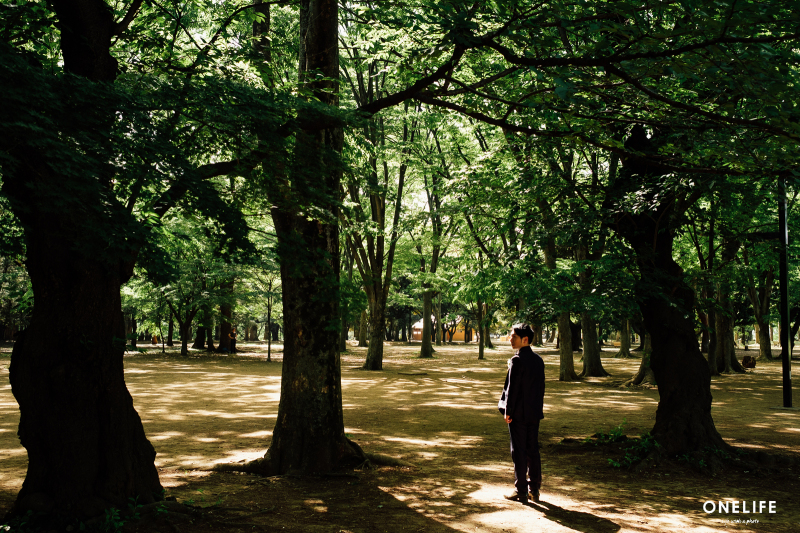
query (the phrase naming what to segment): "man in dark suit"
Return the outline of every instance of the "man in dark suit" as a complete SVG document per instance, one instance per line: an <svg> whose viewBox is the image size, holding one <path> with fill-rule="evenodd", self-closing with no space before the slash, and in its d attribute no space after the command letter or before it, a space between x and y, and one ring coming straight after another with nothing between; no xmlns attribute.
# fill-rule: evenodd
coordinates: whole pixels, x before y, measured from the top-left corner
<svg viewBox="0 0 800 533"><path fill-rule="evenodd" d="M527 324L514 325L510 333L511 345L516 354L509 360L509 367L502 396L498 406L508 425L510 435L512 460L514 464L515 480L515 492L506 496L506 499L527 503L528 499L539 503L539 493L542 481L540 456L538 442L538 432L540 421L543 417L543 403L545 384L543 359L529 347L534 335L532 328Z"/></svg>

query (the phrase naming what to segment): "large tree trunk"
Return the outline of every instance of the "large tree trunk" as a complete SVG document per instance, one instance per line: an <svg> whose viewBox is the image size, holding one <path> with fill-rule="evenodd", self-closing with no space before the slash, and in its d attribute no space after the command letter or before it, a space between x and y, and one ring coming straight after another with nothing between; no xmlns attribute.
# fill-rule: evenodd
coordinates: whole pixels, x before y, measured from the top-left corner
<svg viewBox="0 0 800 533"><path fill-rule="evenodd" d="M537 324L533 326L534 335L533 346L542 346L543 344L542 340L543 334L543 328L541 324Z"/></svg>
<svg viewBox="0 0 800 533"><path fill-rule="evenodd" d="M272 216L279 242L278 250L281 272L284 313L284 346L280 402L271 445L264 457L247 465L244 469L265 474L318 473L331 471L344 459L358 455L345 436L342 408L340 361L338 348L339 302L338 288L340 247L335 203L339 193L340 172L325 154L328 150L341 151L343 139L341 130L327 129L320 131L303 131L298 133L291 187L299 199L305 198L305 190L315 189L315 207L325 210L329 216L324 220L308 217L280 195L270 199L274 205ZM336 83L327 80L338 77L338 3L334 0L302 0L300 8L300 30L301 40L300 63L301 82L306 73L319 71L323 80L308 83L322 103L337 106ZM319 199L322 194L330 195L328 199ZM377 323L373 329L381 331Z"/></svg>
<svg viewBox="0 0 800 533"><path fill-rule="evenodd" d="M213 342L213 333L214 329L213 318L207 322L207 327L205 327L206 335L206 348L207 352L213 352L215 349Z"/></svg>
<svg viewBox="0 0 800 533"><path fill-rule="evenodd" d="M708 447L729 448L716 430L711 414L710 374L708 364L700 351L694 331L694 291L685 283L683 270L672 257L674 235L669 227L676 201L668 196L655 206L653 211L642 213L624 212L616 221L615 229L631 246L635 253L640 275L636 294L646 330L652 338L652 353L650 363L656 379L660 397L655 423L652 433L667 455L672 455L703 450ZM653 170L637 160L627 162L623 169L628 179L617 185L617 194L624 194L625 185L641 187L641 181ZM640 150L649 144L644 128L636 127L631 140L638 144Z"/></svg>
<svg viewBox="0 0 800 533"><path fill-rule="evenodd" d="M367 311L363 310L360 317L359 321L358 342L358 347L364 347L368 346L367 341Z"/></svg>
<svg viewBox="0 0 800 533"><path fill-rule="evenodd" d="M632 355L630 351L631 345L631 337L629 320L626 319L622 321L620 333L620 350L615 354L614 358L632 358Z"/></svg>
<svg viewBox="0 0 800 533"><path fill-rule="evenodd" d="M651 334L653 349L650 363L656 378L660 396L655 425L652 433L669 455L702 450L708 446L727 447L715 427L711 415L710 375L708 365L702 355L695 337L691 315L693 292L683 281L683 271L672 258L672 236L660 233L657 240L655 258L651 252L642 250L642 242L635 242L643 281L652 291L640 291L647 295L640 303L646 329ZM661 294L656 294L652 287L660 285ZM653 246L652 239L647 239L650 251Z"/></svg>
<svg viewBox="0 0 800 533"><path fill-rule="evenodd" d="M716 324L717 338L716 353L708 355L715 360L718 373L729 373L733 372L744 373L745 371L737 359L735 352L734 331L733 304L728 298L727 290L720 288L719 293L720 298L725 298L720 304L722 311L716 313Z"/></svg>
<svg viewBox="0 0 800 533"><path fill-rule="evenodd" d="M559 381L573 381L579 379L574 369L574 363L572 341L570 314L567 312L561 312L558 317L559 343L560 362L559 377Z"/></svg>
<svg viewBox="0 0 800 533"><path fill-rule="evenodd" d="M723 275L717 285L717 302L720 309L716 314L715 328L717 336L716 349L714 354L709 353L709 360L715 359L716 367L710 363L709 368L720 372L729 373L733 371L743 373L744 369L736 358L734 336L734 309L730 294L731 287L727 277ZM735 258L740 246L740 242L731 237L730 232L722 231L723 241L721 260L722 264L731 264Z"/></svg>
<svg viewBox="0 0 800 533"><path fill-rule="evenodd" d="M384 331L385 313L384 302L379 298L373 298L370 302L370 315L373 326L370 332L367 357L362 368L365 370L382 370L382 364L384 341Z"/></svg>
<svg viewBox="0 0 800 533"><path fill-rule="evenodd" d="M770 335L770 328L768 323L762 317L756 317L758 329L759 355L759 359L773 360Z"/></svg>
<svg viewBox="0 0 800 533"><path fill-rule="evenodd" d="M141 503L153 502L162 490L154 464L155 450L148 441L124 381L123 364L123 343L115 340L124 338L120 296L119 269L79 255L62 232L53 231L52 220L38 220L31 226L26 216L27 265L36 298L31 324L14 344L10 368L11 389L20 407L19 438L28 453L28 472L14 508L16 514L29 510L84 519L101 514L104 509L113 505L123 506L129 499L138 497Z"/></svg>
<svg viewBox="0 0 800 533"><path fill-rule="evenodd" d="M494 346L491 339L489 323L492 321L489 304L485 302L484 307L484 318L485 324L481 336L484 340L484 346L487 348L494 348ZM539 346L541 345L541 326L536 326L533 328L535 334L534 345ZM538 338L538 344L536 344L536 339ZM536 337L537 332L539 337Z"/></svg>
<svg viewBox="0 0 800 533"><path fill-rule="evenodd" d="M609 375L603 368L597 335L597 331L595 322L587 311L581 311L581 327L583 343L583 368L579 376L582 377L604 377ZM587 266L579 273L579 283L584 294L590 294L593 287L592 278L592 271L591 267ZM589 258L588 247L585 245L578 246L578 259L586 262Z"/></svg>
<svg viewBox="0 0 800 533"><path fill-rule="evenodd" d="M656 385L656 379L650 364L650 360L652 351L652 343L649 334L645 334L643 345L644 346L642 359L637 374L623 384L623 386L651 384Z"/></svg>
<svg viewBox="0 0 800 533"><path fill-rule="evenodd" d="M757 287L755 280L751 279L750 285L748 288L748 295L752 305L757 326L756 328L760 352L759 359L773 360L771 344L770 326L768 320L772 288L774 280L774 269L771 268L760 273ZM746 264L750 265L746 246L743 253Z"/></svg>
<svg viewBox="0 0 800 533"><path fill-rule="evenodd" d="M431 328L432 296L431 290L423 293L423 320L422 343L419 358L432 358L434 352L431 340L432 334ZM466 338L466 330L465 332L465 340Z"/></svg>
<svg viewBox="0 0 800 533"><path fill-rule="evenodd" d="M597 337L597 331L595 321L590 317L589 313L584 311L581 315L582 330L584 342L583 361L583 368L579 376L582 377L604 377L610 375L604 370L601 359L601 354Z"/></svg>
<svg viewBox="0 0 800 533"><path fill-rule="evenodd" d="M19 162L3 168L3 190L24 231L27 267L36 301L29 326L13 346L9 379L20 410L19 437L28 454L28 471L12 511L16 516L31 511L59 517L54 530L100 514L111 505L124 506L131 498L145 504L159 498L162 490L154 463L155 451L147 439L124 380L123 358L125 333L119 287L131 276L136 255L116 247L122 233L134 222L109 190L108 180L88 170L82 174L65 172L47 163L48 155L29 148L21 148L9 154ZM109 50L115 23L112 10L102 1L71 2L64 0L50 4L57 13L65 71L94 81L113 82L118 68ZM85 134L103 136L101 119Z"/></svg>
<svg viewBox="0 0 800 533"><path fill-rule="evenodd" d="M204 349L205 347L206 332L206 328L202 326L197 326L196 331L195 338L191 348L196 349Z"/></svg>
<svg viewBox="0 0 800 533"><path fill-rule="evenodd" d="M230 352L231 348L231 341L229 337L232 331L232 320L233 310L231 305L227 303L222 303L219 307L221 316L220 329L220 336L217 348L217 353ZM233 282L228 282L224 288L228 288L233 289Z"/></svg>

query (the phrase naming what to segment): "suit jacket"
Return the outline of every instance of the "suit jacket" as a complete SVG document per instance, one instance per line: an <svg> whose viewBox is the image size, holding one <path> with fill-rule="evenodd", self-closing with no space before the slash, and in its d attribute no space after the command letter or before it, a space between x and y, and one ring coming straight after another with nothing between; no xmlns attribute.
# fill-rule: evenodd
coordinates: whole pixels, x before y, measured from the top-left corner
<svg viewBox="0 0 800 533"><path fill-rule="evenodd" d="M530 423L544 418L543 413L543 402L545 386L544 363L540 356L532 351L530 347L524 346L511 360L511 364L506 377L504 388L498 407L503 415L508 414L514 422Z"/></svg>

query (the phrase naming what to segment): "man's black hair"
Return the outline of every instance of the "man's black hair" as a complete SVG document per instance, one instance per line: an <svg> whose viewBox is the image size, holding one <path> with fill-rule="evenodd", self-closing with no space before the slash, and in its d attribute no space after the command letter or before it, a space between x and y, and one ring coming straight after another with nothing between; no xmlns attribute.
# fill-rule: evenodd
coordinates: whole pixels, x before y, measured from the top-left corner
<svg viewBox="0 0 800 533"><path fill-rule="evenodd" d="M532 345L534 338L534 332L530 325L525 323L521 323L513 326L512 327L513 332L521 338L527 337L529 340L529 344Z"/></svg>

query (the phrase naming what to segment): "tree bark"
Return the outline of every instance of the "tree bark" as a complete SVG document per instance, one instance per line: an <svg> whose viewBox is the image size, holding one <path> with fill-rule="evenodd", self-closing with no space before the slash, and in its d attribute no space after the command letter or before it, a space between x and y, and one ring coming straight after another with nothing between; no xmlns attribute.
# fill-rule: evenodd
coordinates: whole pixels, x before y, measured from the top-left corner
<svg viewBox="0 0 800 533"><path fill-rule="evenodd" d="M631 340L630 325L628 319L622 321L621 329L620 334L620 350L615 354L614 358L629 358L633 357L630 351L631 344Z"/></svg>
<svg viewBox="0 0 800 533"><path fill-rule="evenodd" d="M215 349L213 342L213 330L214 332L213 318L209 318L207 324L205 328L206 334L206 350L209 352L213 352Z"/></svg>
<svg viewBox="0 0 800 533"><path fill-rule="evenodd" d="M385 300L378 298L370 298L370 315L373 326L370 331L368 350L367 357L362 368L365 370L382 370L384 334L385 310Z"/></svg>
<svg viewBox="0 0 800 533"><path fill-rule="evenodd" d="M587 311L581 311L581 327L583 343L583 368L578 377L605 377L609 375L604 369L602 363L600 349L598 341L596 325L593 319ZM593 288L591 267L585 266L580 272L578 276L581 289L583 293L588 295ZM587 244L581 244L578 248L577 257L579 261L587 261L587 266L590 258Z"/></svg>
<svg viewBox="0 0 800 533"><path fill-rule="evenodd" d="M559 343L560 362L559 375L559 381L575 381L579 379L574 369L574 363L572 341L570 314L567 312L561 312L558 317Z"/></svg>
<svg viewBox="0 0 800 533"><path fill-rule="evenodd" d="M774 277L774 268L770 268L760 273L758 283L751 277L748 289L748 295L752 305L757 326L756 328L759 345L759 359L773 360L770 333L769 316L771 293L773 289ZM749 266L748 250L746 246L743 251L743 256L745 264Z"/></svg>
<svg viewBox="0 0 800 533"><path fill-rule="evenodd" d="M648 384L655 385L656 383L656 379L650 364L650 360L652 351L651 345L652 345L649 334L645 334L643 345L643 354L639 369L636 375L622 385L624 386Z"/></svg>
<svg viewBox="0 0 800 533"><path fill-rule="evenodd" d="M437 346L442 346L443 334L441 316L441 304L442 294L440 290L437 295L437 299L435 307L435 319L436 323L435 344Z"/></svg>
<svg viewBox="0 0 800 533"><path fill-rule="evenodd" d="M534 335L534 339L533 346L542 346L543 344L542 340L543 336L543 328L541 324L537 324L533 326Z"/></svg>
<svg viewBox="0 0 800 533"><path fill-rule="evenodd" d="M734 336L734 309L730 294L731 286L727 276L722 276L717 285L717 303L719 309L716 313L715 329L717 334L716 348L713 359L716 364L715 371L725 373L736 372L745 373L744 369L736 358ZM723 240L721 259L723 266L732 263L740 247L740 242L732 238L729 231L722 230ZM709 354L709 359L712 360L712 354ZM710 369L714 366L710 364Z"/></svg>
<svg viewBox="0 0 800 533"><path fill-rule="evenodd" d="M12 351L9 380L20 410L19 437L28 454L28 471L11 514L19 515L32 511L60 517L60 526L102 514L105 507L125 505L132 497L145 504L160 498L162 489L154 463L155 451L147 439L124 380L123 360L125 332L119 288L132 274L136 255L116 248L112 238L98 254L99 233L108 227L126 228L133 220L108 189L108 179L97 175L59 174L59 169L47 164L48 157L32 148L21 148L10 154L19 164L3 166L3 190L24 231L27 267L36 300L28 329L19 335ZM118 64L109 51L115 24L111 8L101 0L52 1L58 21L65 71L98 82L114 82ZM113 124L113 116L98 118L97 128L103 119ZM90 135L104 135L100 130L85 132Z"/></svg>
<svg viewBox="0 0 800 533"><path fill-rule="evenodd" d="M123 363L124 335L121 307L119 269L77 254L63 233L52 231L52 220L44 221L37 214L25 219L28 270L37 298L30 325L19 337L13 348L10 369L11 389L20 406L19 438L28 453L28 471L13 510L17 514L33 511L82 519L102 514L104 509L114 505L123 506L130 497L147 504L158 499L162 490L154 464L155 450L146 437L140 420L124 382ZM54 263L52 253L61 259ZM39 218L32 225L30 218Z"/></svg>
<svg viewBox="0 0 800 533"><path fill-rule="evenodd" d="M280 193L269 198L273 203L272 216L279 242L277 251L280 263L284 312L284 346L280 402L271 445L263 458L248 464L244 469L267 475L293 473L304 474L329 472L347 458L360 455L344 435L342 405L340 360L338 348L340 251L336 204L340 187L340 169L325 155L328 150L341 151L343 140L341 129L326 129L318 131L302 131L297 134L291 189L301 200L309 187L315 190L315 207L327 212L326 220L308 217ZM337 83L329 80L338 78L338 3L334 0L301 0L299 70L301 79L320 101L331 106L338 106ZM307 74L317 70L321 78L306 79Z"/></svg>
<svg viewBox="0 0 800 533"><path fill-rule="evenodd" d="M483 318L484 320L483 309L483 302L478 298L477 305L477 326L480 336L478 342L478 346L479 352L478 359L483 361L484 357L484 343L485 345L484 335Z"/></svg>
<svg viewBox="0 0 800 533"><path fill-rule="evenodd" d="M363 310L361 314L359 322L358 343L358 347L367 347L367 311Z"/></svg>
<svg viewBox="0 0 800 533"><path fill-rule="evenodd" d="M620 213L614 225L615 230L629 243L635 252L640 278L635 291L644 322L645 330L651 335L652 349L650 364L656 378L660 399L652 434L661 445L665 453L671 455L703 450L707 447L729 448L716 430L711 414L710 374L708 364L701 353L695 336L693 319L694 291L685 282L683 270L672 257L674 233L669 223L679 220L682 213L675 211L679 198L667 195L645 199L654 205L651 211L636 213L629 211ZM658 168L639 160L627 160L623 165L622 177L609 194L607 205L624 195L629 188L641 188L641 182L660 172ZM643 128L636 126L626 144L640 151L650 150L651 142Z"/></svg>
<svg viewBox="0 0 800 533"><path fill-rule="evenodd" d="M174 334L174 319L172 311L170 311L169 323L168 328L167 339L166 346L174 346L174 340L173 342Z"/></svg>
<svg viewBox="0 0 800 533"><path fill-rule="evenodd" d="M604 377L609 376L608 372L604 370L601 359L601 354L597 336L596 324L589 314L585 311L581 313L581 322L584 342L583 361L583 368L578 377Z"/></svg>
<svg viewBox="0 0 800 533"><path fill-rule="evenodd" d="M423 320L422 343L419 358L432 358L434 351L431 340L432 334L431 328L432 296L432 291L426 291L423 295Z"/></svg>
<svg viewBox="0 0 800 533"><path fill-rule="evenodd" d="M230 352L231 350L231 344L229 336L232 331L232 322L233 310L231 305L227 303L222 303L219 307L221 316L220 329L220 336L217 348L217 353ZM233 282L229 282L224 283L223 288L232 291L233 289Z"/></svg>
<svg viewBox="0 0 800 533"><path fill-rule="evenodd" d="M205 347L206 332L206 328L202 326L197 326L196 331L195 338L192 347L194 349L204 349Z"/></svg>

